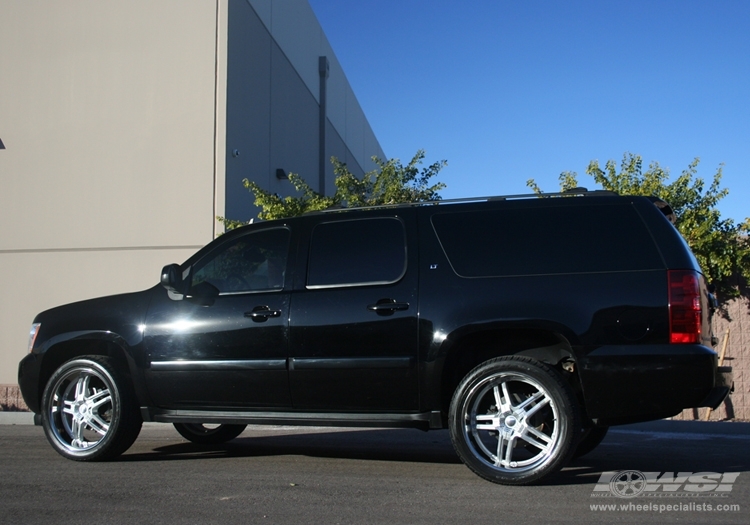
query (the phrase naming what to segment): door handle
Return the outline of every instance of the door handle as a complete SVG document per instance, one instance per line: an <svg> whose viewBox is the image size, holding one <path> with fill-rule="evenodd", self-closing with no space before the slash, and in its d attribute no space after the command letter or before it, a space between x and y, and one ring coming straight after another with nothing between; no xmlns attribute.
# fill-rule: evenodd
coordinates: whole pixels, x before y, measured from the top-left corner
<svg viewBox="0 0 750 525"><path fill-rule="evenodd" d="M391 314L395 311L403 311L409 309L409 303L403 302L398 302L392 299L379 299L376 304L372 304L367 306L367 310L374 311L381 315L387 315Z"/></svg>
<svg viewBox="0 0 750 525"><path fill-rule="evenodd" d="M248 317L257 322L262 322L266 321L269 317L280 317L282 311L278 310L272 310L267 306L257 306L251 311L243 313L245 317Z"/></svg>

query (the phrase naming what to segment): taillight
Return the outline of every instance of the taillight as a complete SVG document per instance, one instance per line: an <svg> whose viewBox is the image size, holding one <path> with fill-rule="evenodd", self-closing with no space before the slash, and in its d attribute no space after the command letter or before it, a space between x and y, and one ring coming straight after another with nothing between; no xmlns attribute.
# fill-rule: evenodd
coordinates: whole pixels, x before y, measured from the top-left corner
<svg viewBox="0 0 750 525"><path fill-rule="evenodd" d="M702 314L700 295L700 277L697 272L684 270L671 270L668 272L669 290L670 343L701 343Z"/></svg>

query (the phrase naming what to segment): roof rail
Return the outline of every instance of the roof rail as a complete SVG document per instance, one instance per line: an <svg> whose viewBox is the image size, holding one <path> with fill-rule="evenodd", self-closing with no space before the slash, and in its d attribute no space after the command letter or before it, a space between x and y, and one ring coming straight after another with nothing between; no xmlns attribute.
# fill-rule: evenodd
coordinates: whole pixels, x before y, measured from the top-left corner
<svg viewBox="0 0 750 525"><path fill-rule="evenodd" d="M580 187L578 187L561 192L549 193L537 193L474 197L439 200L421 201L408 203L388 204L354 207L349 208L338 205L323 210L308 212L306 214L338 212L352 210L364 210L385 208L419 207L424 206L476 202L484 202L541 198L567 197L584 196L620 196L617 192L606 190L590 190Z"/></svg>

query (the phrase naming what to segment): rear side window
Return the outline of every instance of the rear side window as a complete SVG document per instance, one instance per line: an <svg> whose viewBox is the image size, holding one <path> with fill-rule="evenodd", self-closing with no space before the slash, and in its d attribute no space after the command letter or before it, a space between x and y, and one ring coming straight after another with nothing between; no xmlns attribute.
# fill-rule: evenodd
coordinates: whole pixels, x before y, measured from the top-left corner
<svg viewBox="0 0 750 525"><path fill-rule="evenodd" d="M312 233L308 270L307 288L384 284L396 282L404 275L406 267L406 238L403 224L398 218L383 218L361 219L317 224Z"/></svg>
<svg viewBox="0 0 750 525"><path fill-rule="evenodd" d="M521 208L436 214L432 218L433 227L450 263L457 274L464 277L477 277L646 270L664 268L661 257L648 231L635 210L628 204Z"/></svg>

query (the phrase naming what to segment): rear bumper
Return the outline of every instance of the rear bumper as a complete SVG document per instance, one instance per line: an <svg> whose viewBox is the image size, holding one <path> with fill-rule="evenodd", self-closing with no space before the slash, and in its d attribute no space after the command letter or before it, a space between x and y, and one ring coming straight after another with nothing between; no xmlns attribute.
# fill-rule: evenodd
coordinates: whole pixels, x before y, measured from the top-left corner
<svg viewBox="0 0 750 525"><path fill-rule="evenodd" d="M698 407L708 407L712 409L717 409L734 389L732 367L727 366L717 367L715 378L715 386L704 399Z"/></svg>
<svg viewBox="0 0 750 525"><path fill-rule="evenodd" d="M717 408L733 388L731 367L717 367L717 355L712 349L701 345L635 345L598 347L579 359L579 370L587 415L601 424L617 424L658 419L675 415L687 408L706 407Z"/></svg>

